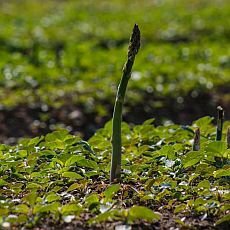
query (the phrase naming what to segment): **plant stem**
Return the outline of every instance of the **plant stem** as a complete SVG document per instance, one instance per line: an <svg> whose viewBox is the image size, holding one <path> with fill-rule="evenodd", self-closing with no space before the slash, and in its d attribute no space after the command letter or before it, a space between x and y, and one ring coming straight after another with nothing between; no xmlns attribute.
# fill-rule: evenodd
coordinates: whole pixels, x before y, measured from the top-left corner
<svg viewBox="0 0 230 230"><path fill-rule="evenodd" d="M198 127L195 131L195 133L193 145L193 151L199 151L200 149L200 130Z"/></svg>
<svg viewBox="0 0 230 230"><path fill-rule="evenodd" d="M131 72L135 57L138 52L140 45L140 32L138 27L139 26L135 24L132 33L129 44L128 51L127 60L123 68L123 72L121 80L119 85L118 88L115 102L112 123L112 154L111 165L110 178L110 182L114 182L114 180L120 180L121 172L121 150L122 146L121 139L121 131L122 113L122 109L124 101L127 85L131 75Z"/></svg>
<svg viewBox="0 0 230 230"><path fill-rule="evenodd" d="M217 109L217 122L216 137L216 141L221 141L222 137L223 122L224 120L224 111L222 107L220 106L218 106Z"/></svg>
<svg viewBox="0 0 230 230"><path fill-rule="evenodd" d="M227 142L227 148L230 149L230 125L227 130L226 138Z"/></svg>

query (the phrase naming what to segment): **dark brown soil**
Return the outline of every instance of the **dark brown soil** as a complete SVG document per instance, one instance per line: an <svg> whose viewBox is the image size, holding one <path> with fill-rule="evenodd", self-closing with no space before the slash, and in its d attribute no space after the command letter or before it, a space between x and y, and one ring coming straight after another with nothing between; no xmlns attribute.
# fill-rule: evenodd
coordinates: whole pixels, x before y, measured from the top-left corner
<svg viewBox="0 0 230 230"><path fill-rule="evenodd" d="M104 125L112 116L113 107L107 102L100 102L104 105L108 112L108 116L101 117L96 113L88 112L84 109L84 105L79 105L73 104L67 100L67 102L62 107L58 108L49 107L42 105L35 105L32 107L28 105L24 104L19 105L13 108L1 108L0 113L0 142L11 144L15 143L19 138L26 137L32 137L45 134L54 130L58 127L68 128L73 134L79 134L85 139L87 139L94 134L96 130ZM192 121L203 116L216 116L216 106L221 105L225 110L225 119L230 119L230 109L229 107L230 99L226 98L227 92L223 92L223 94L202 94L195 98L190 96L184 97L182 103L174 99L170 98L166 99L157 97L153 95L146 95L144 102L136 105L133 105L127 102L126 103L124 111L124 121L135 124L139 124L147 119L152 118L156 118L156 124L163 124L167 119L182 125L190 125ZM156 107L157 103L159 103L164 106Z"/></svg>

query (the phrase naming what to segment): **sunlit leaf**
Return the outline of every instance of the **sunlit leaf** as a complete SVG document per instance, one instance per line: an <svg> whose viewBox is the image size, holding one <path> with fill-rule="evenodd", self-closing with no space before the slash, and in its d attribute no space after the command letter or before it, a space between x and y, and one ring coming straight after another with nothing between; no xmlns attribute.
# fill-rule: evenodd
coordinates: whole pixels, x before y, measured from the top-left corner
<svg viewBox="0 0 230 230"><path fill-rule="evenodd" d="M72 180L80 179L84 178L79 174L74 172L64 172L62 175L62 177L66 177Z"/></svg>
<svg viewBox="0 0 230 230"><path fill-rule="evenodd" d="M118 184L112 184L114 185L110 185L104 192L104 194L105 198L109 200L110 199L112 199L115 194L120 190L120 185Z"/></svg>
<svg viewBox="0 0 230 230"><path fill-rule="evenodd" d="M230 176L230 166L229 168L221 169L218 170L213 172L213 174L215 178L219 178L225 176Z"/></svg>
<svg viewBox="0 0 230 230"><path fill-rule="evenodd" d="M160 220L161 216L159 213L154 212L150 209L146 207L142 206L134 206L129 209L129 216L127 217L131 220L134 220L143 219L150 222L156 221Z"/></svg>
<svg viewBox="0 0 230 230"><path fill-rule="evenodd" d="M64 215L74 214L79 215L82 211L82 207L80 205L76 204L65 204L67 205L63 205L61 208L61 213Z"/></svg>

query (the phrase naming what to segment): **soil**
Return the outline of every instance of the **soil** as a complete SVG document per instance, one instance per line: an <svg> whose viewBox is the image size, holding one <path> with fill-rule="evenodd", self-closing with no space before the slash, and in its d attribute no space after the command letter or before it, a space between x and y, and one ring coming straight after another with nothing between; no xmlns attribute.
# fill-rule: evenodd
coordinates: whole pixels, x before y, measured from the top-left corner
<svg viewBox="0 0 230 230"><path fill-rule="evenodd" d="M103 117L99 116L96 112L86 112L83 104L74 104L67 100L65 104L60 108L48 107L39 104L31 106L25 104L21 104L13 108L1 108L0 113L0 143L15 144L21 137L34 137L39 135L43 135L56 129L57 128L67 128L71 133L80 135L84 139L86 140L93 135L98 128L102 127L107 121L111 119L113 109L112 105L105 101L101 102L108 112L108 115ZM194 120L204 116L216 116L216 106L221 105L225 111L225 119L230 119L230 109L229 107L230 99L223 100L224 96L228 94L224 92L223 95L219 94L202 94L195 98L190 96L184 97L182 103L172 98L158 98L153 95L145 95L144 104L141 103L133 105L127 102L126 102L124 110L124 121L135 124L139 124L150 118L156 118L155 124L159 125L169 120L175 123L183 125L190 125ZM164 106L156 108L156 103L159 103Z"/></svg>

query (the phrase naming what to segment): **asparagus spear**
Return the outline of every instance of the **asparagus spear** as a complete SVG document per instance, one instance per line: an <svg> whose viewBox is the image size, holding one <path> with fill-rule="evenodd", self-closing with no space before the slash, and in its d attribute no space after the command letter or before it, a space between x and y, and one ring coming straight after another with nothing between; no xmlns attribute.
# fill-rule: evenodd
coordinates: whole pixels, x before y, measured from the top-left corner
<svg viewBox="0 0 230 230"><path fill-rule="evenodd" d="M127 86L129 80L131 76L131 72L135 57L138 52L140 45L140 31L137 24L135 24L132 33L130 40L128 49L127 60L123 68L123 72L120 83L118 87L115 103L112 121L112 157L111 162L110 181L114 183L114 180L119 181L120 180L121 172L121 145L122 147L121 138L121 131L122 113L122 109Z"/></svg>

